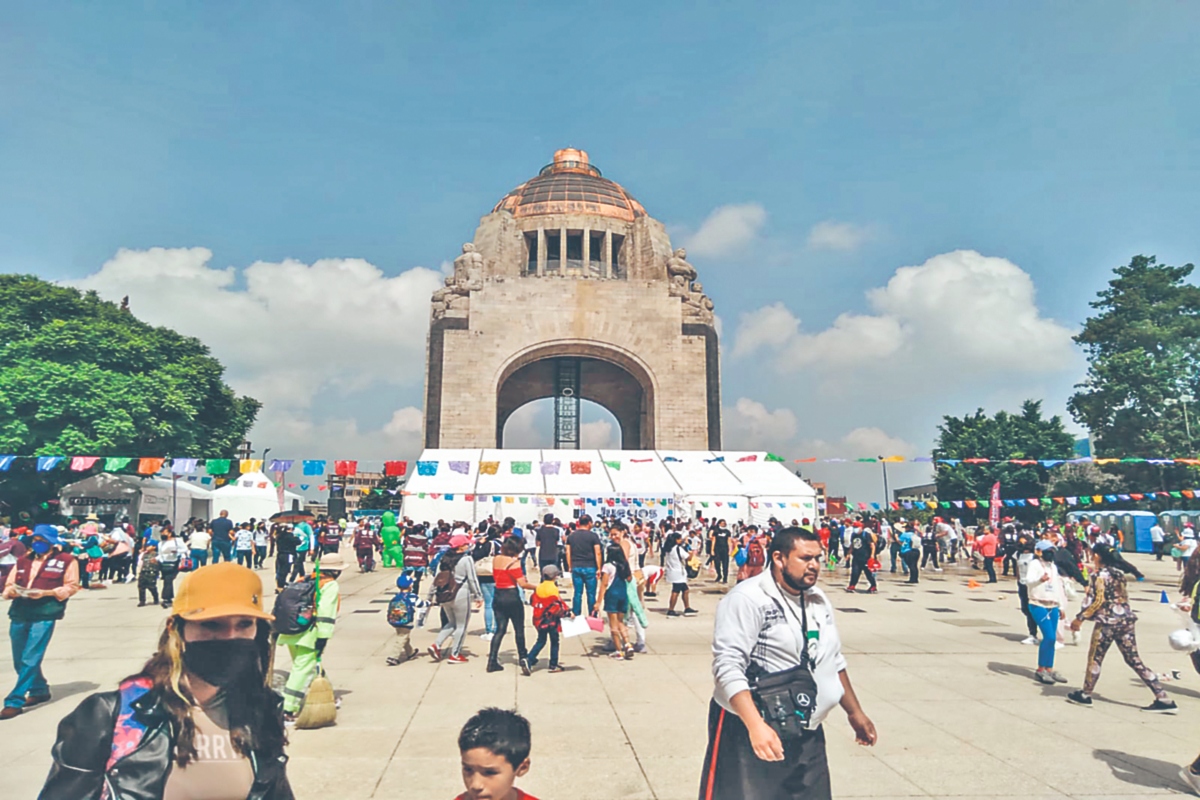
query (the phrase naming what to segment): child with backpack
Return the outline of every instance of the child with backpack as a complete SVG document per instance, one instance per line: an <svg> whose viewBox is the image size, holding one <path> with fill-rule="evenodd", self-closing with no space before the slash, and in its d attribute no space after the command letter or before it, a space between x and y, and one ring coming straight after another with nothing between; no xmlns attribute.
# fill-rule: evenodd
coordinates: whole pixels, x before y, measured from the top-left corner
<svg viewBox="0 0 1200 800"><path fill-rule="evenodd" d="M157 584L160 573L160 568L157 558L157 548L153 545L149 545L144 548L138 573L137 583L139 599L139 607L146 606L146 593L150 592L154 605L159 605L159 598Z"/></svg>
<svg viewBox="0 0 1200 800"><path fill-rule="evenodd" d="M395 666L403 662L414 658L417 652L410 642L413 626L422 620L430 605L427 601L421 599L414 591L414 577L411 570L406 570L396 581L398 591L390 601L387 611L387 621L395 629L396 635L391 653L386 660L387 666Z"/></svg>
<svg viewBox="0 0 1200 800"><path fill-rule="evenodd" d="M559 673L563 671L559 661L560 632L561 620L574 616L561 598L556 582L561 573L557 565L549 564L542 568L542 580L533 594L531 601L533 612L533 624L538 633L537 641L529 651L526 660L531 668L536 665L538 655L549 640L550 646L550 661L548 669L549 673Z"/></svg>

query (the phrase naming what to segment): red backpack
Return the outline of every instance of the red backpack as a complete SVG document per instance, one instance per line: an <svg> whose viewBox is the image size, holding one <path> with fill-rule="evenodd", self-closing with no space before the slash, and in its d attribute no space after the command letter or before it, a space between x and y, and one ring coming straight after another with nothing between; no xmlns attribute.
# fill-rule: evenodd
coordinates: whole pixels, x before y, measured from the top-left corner
<svg viewBox="0 0 1200 800"><path fill-rule="evenodd" d="M747 556L746 565L753 567L761 567L765 565L765 552L761 542L754 538L747 546Z"/></svg>

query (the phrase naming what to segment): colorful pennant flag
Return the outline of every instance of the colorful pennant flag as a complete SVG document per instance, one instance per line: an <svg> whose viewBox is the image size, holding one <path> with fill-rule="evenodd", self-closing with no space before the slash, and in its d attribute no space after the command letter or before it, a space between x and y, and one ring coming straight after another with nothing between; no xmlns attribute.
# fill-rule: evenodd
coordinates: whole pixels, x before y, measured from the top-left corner
<svg viewBox="0 0 1200 800"><path fill-rule="evenodd" d="M259 459L246 459L240 461L239 470L241 474L246 474L258 472L262 471L263 460Z"/></svg>
<svg viewBox="0 0 1200 800"><path fill-rule="evenodd" d="M52 470L66 458L62 456L42 456L37 458L37 472L48 472Z"/></svg>
<svg viewBox="0 0 1200 800"><path fill-rule="evenodd" d="M531 461L513 461L510 465L510 470L512 474L531 474Z"/></svg>
<svg viewBox="0 0 1200 800"><path fill-rule="evenodd" d="M467 461L455 460L457 461L449 461L448 466L451 471L461 474L468 474L470 469L470 463Z"/></svg>
<svg viewBox="0 0 1200 800"><path fill-rule="evenodd" d="M133 458L117 457L110 457L105 459L104 471L118 471L124 469L132 462ZM228 460L225 465L228 466Z"/></svg>
<svg viewBox="0 0 1200 800"><path fill-rule="evenodd" d="M491 475L497 475L500 462L498 461L481 461L479 464L479 470L480 474Z"/></svg>
<svg viewBox="0 0 1200 800"><path fill-rule="evenodd" d="M357 471L357 461L347 460L335 460L335 474L339 476L354 476Z"/></svg>
<svg viewBox="0 0 1200 800"><path fill-rule="evenodd" d="M190 458L172 458L171 472L176 475L183 475L195 472L198 465L198 459Z"/></svg>
<svg viewBox="0 0 1200 800"><path fill-rule="evenodd" d="M89 470L97 463L100 457L90 456L76 456L71 459L69 470L79 472Z"/></svg>
<svg viewBox="0 0 1200 800"><path fill-rule="evenodd" d="M165 459L161 458L140 458L138 466L138 473L144 475L152 475L158 472L162 467Z"/></svg>
<svg viewBox="0 0 1200 800"><path fill-rule="evenodd" d="M427 460L423 461L417 461L417 472L419 476L433 476L437 474L439 463L438 461Z"/></svg>
<svg viewBox="0 0 1200 800"><path fill-rule="evenodd" d="M591 474L591 461L572 461L570 465L571 474Z"/></svg>
<svg viewBox="0 0 1200 800"><path fill-rule="evenodd" d="M304 475L323 475L326 470L326 460L303 460L302 471Z"/></svg>
<svg viewBox="0 0 1200 800"><path fill-rule="evenodd" d="M620 461L607 461L607 460L603 463L609 468L618 471L621 469L621 465Z"/></svg>
<svg viewBox="0 0 1200 800"><path fill-rule="evenodd" d="M0 457L0 471L7 472L18 457L14 455L4 455Z"/></svg>
<svg viewBox="0 0 1200 800"><path fill-rule="evenodd" d="M406 475L407 469L407 461L394 461L386 461L384 465L384 472L385 476L402 476Z"/></svg>
<svg viewBox="0 0 1200 800"><path fill-rule="evenodd" d="M287 472L292 468L294 461L289 459L273 459L270 463L269 469L273 472Z"/></svg>
<svg viewBox="0 0 1200 800"><path fill-rule="evenodd" d="M210 475L225 475L229 472L231 464L231 459L207 459L205 463L205 471ZM105 470L115 469L106 465Z"/></svg>
<svg viewBox="0 0 1200 800"><path fill-rule="evenodd" d="M558 475L561 462L555 461L543 461L540 465L542 475Z"/></svg>

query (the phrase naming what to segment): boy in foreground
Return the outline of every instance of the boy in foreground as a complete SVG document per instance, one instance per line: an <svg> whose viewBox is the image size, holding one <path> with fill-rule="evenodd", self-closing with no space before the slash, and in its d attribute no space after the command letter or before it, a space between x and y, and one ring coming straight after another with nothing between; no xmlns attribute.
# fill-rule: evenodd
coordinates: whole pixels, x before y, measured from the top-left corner
<svg viewBox="0 0 1200 800"><path fill-rule="evenodd" d="M528 721L516 712L492 707L483 709L466 722L459 736L458 742L461 754L462 776L466 791L455 800L538 800L514 786L515 779L526 775L530 766L531 733Z"/></svg>

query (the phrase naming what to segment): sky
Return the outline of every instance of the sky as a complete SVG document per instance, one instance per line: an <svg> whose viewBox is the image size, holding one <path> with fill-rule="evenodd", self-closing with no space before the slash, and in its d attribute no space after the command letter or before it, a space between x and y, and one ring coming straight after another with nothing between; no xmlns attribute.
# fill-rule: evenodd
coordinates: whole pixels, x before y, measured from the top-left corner
<svg viewBox="0 0 1200 800"><path fill-rule="evenodd" d="M888 1L829 4L513 3L7 4L0 14L0 267L130 299L138 317L200 337L227 367L231 385L265 402L251 440L283 457L414 458L419 451L428 296L483 214L566 146L583 147L605 174L625 186L688 252L720 317L725 447L769 449L791 458L929 454L942 415L1017 408L1028 397L1059 414L1087 365L1072 339L1113 268L1144 252L1173 265L1195 261L1200 251L1200 50L1200 4L1181 2L1057 4ZM817 464L804 473L855 499L881 500L880 475L872 466ZM505 436L510 445L549 445L550 415L545 403L518 411ZM619 435L606 411L587 408L584 444L614 445ZM891 466L892 487L926 480L925 466Z"/></svg>

